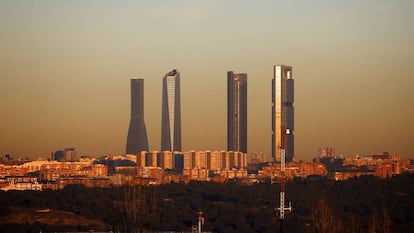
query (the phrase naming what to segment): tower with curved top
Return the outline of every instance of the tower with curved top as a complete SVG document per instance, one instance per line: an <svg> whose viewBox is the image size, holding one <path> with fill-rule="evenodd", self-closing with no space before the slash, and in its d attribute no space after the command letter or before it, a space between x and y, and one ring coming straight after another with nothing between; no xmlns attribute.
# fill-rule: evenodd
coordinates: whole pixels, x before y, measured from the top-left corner
<svg viewBox="0 0 414 233"><path fill-rule="evenodd" d="M181 121L180 98L180 73L175 69L174 69L165 75L163 79L162 98L162 115L161 138L161 151L181 151Z"/></svg>

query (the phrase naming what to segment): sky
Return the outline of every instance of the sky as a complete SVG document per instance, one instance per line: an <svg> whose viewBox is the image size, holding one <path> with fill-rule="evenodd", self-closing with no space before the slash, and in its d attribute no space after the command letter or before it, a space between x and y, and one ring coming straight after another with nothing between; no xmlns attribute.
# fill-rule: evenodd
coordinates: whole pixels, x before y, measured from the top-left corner
<svg viewBox="0 0 414 233"><path fill-rule="evenodd" d="M295 82L295 156L299 159L310 160L317 156L318 147L335 147L337 155L348 157L381 153L385 151L414 159L414 13L414 1L388 0L345 1L313 0L278 1L274 0L250 1L245 0L177 1L79 1L39 1L1 0L0 5L0 156L7 154L32 158L49 156L51 152L68 147L75 147L80 155L98 156L124 153L130 114L130 78L145 78L145 117L150 150L160 150L162 77L174 67L181 72L182 150L226 150L227 100L227 71L248 74L248 152L265 152L269 161L271 150L271 82L274 64L292 65Z"/></svg>

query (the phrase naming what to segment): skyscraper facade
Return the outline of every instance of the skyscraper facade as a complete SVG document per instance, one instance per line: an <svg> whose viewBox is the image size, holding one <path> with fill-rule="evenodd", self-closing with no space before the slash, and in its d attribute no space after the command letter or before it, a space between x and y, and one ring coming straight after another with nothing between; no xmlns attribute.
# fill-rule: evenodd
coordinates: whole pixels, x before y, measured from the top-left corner
<svg viewBox="0 0 414 233"><path fill-rule="evenodd" d="M292 67L284 65L275 65L272 83L272 156L274 161L280 161L281 155L281 149L284 148L286 153L286 162L292 161L294 154L294 105L293 107L294 99L294 82L292 74Z"/></svg>
<svg viewBox="0 0 414 233"><path fill-rule="evenodd" d="M228 90L227 95L227 148L228 151L236 151L240 152L247 153L247 74L243 73L236 74L231 71L228 71L227 76L227 86Z"/></svg>
<svg viewBox="0 0 414 233"><path fill-rule="evenodd" d="M180 73L175 69L166 74L163 79L162 102L162 115L161 138L161 151L181 151L181 122L180 99Z"/></svg>
<svg viewBox="0 0 414 233"><path fill-rule="evenodd" d="M128 133L127 139L126 150L126 154L137 154L141 151L148 151L148 142L146 129L144 121L144 79L131 79L131 116Z"/></svg>

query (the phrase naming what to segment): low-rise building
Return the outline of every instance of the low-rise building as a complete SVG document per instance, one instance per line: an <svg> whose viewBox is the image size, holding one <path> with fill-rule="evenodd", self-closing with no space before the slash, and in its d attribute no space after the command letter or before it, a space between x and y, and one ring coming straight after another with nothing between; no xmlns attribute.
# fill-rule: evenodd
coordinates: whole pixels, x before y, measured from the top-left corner
<svg viewBox="0 0 414 233"><path fill-rule="evenodd" d="M284 174L286 179L292 179L295 177L305 178L311 175L326 176L328 173L324 164L316 162L290 162L286 164ZM257 177L261 179L266 178L277 178L281 177L280 164L272 164L263 167L258 173Z"/></svg>
<svg viewBox="0 0 414 233"><path fill-rule="evenodd" d="M47 163L42 165L40 169L40 180L45 181L55 181L59 178L62 177L83 176L90 177L107 176L108 172L107 166L102 164L94 164L78 162L63 162L61 163L57 162L55 163Z"/></svg>
<svg viewBox="0 0 414 233"><path fill-rule="evenodd" d="M8 185L1 186L1 190L6 191L13 190L17 190L22 191L27 190L42 191L42 185L38 183L38 179L34 177L8 177L5 179Z"/></svg>
<svg viewBox="0 0 414 233"><path fill-rule="evenodd" d="M190 180L203 181L208 181L209 179L209 170L205 168L194 168L192 169L183 169L183 176L188 177L186 178Z"/></svg>

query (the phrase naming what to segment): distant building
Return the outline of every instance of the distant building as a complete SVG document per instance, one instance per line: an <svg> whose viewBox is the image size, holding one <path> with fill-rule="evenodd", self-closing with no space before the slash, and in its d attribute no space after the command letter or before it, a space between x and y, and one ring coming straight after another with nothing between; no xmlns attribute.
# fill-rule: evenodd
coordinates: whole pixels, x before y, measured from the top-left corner
<svg viewBox="0 0 414 233"><path fill-rule="evenodd" d="M280 161L282 147L285 148L286 154L286 162L289 162L293 160L294 152L294 105L293 107L294 99L294 81L291 66L281 65L275 65L272 83L272 156L274 161Z"/></svg>
<svg viewBox="0 0 414 233"><path fill-rule="evenodd" d="M180 86L180 73L175 69L166 74L163 79L162 100L162 115L161 138L161 151L181 151L181 121Z"/></svg>
<svg viewBox="0 0 414 233"><path fill-rule="evenodd" d="M199 151L179 152L163 151L161 152L155 151L143 152L137 155L137 167L158 167L164 169L191 169L195 168L200 169L207 169L213 171L219 170L246 169L247 167L247 154L241 152L225 151Z"/></svg>
<svg viewBox="0 0 414 233"><path fill-rule="evenodd" d="M50 184L44 184L45 188L56 189L61 189L65 188L65 186L74 184L83 185L86 187L91 188L96 187L105 188L109 187L114 184L110 178L108 177L93 177L79 176L75 176L73 177L60 177L55 181L54 185L57 185L54 187L55 186L50 186Z"/></svg>
<svg viewBox="0 0 414 233"><path fill-rule="evenodd" d="M192 169L184 169L183 172L183 176L189 177L188 178L189 180L206 181L209 179L209 170L205 168L194 168Z"/></svg>
<svg viewBox="0 0 414 233"><path fill-rule="evenodd" d="M372 155L372 158L375 159L380 159L384 160L391 159L391 154L390 156L389 152L384 152L381 154L376 154Z"/></svg>
<svg viewBox="0 0 414 233"><path fill-rule="evenodd" d="M27 175L28 171L29 172L31 171L26 167L18 165L8 165L0 164L0 179L1 177L16 176L23 176Z"/></svg>
<svg viewBox="0 0 414 233"><path fill-rule="evenodd" d="M108 172L108 166L101 164L95 164L76 162L52 162L46 163L41 165L40 170L40 181L54 181L62 177L72 177L79 176L92 177L107 176Z"/></svg>
<svg viewBox="0 0 414 233"><path fill-rule="evenodd" d="M194 151L191 151L187 152L182 152L183 156L183 169L189 169L193 168L193 155Z"/></svg>
<svg viewBox="0 0 414 233"><path fill-rule="evenodd" d="M207 153L209 153L207 164L207 167L212 171L221 170L223 167L223 160L222 158L225 153L224 151L212 151Z"/></svg>
<svg viewBox="0 0 414 233"><path fill-rule="evenodd" d="M55 152L53 158L55 160L60 162L77 161L79 160L79 158L77 154L77 151L73 148L65 148L64 150L60 150Z"/></svg>
<svg viewBox="0 0 414 233"><path fill-rule="evenodd" d="M181 169L181 171L184 167L184 155L181 153L178 153L174 154L174 168L178 170L179 169Z"/></svg>
<svg viewBox="0 0 414 233"><path fill-rule="evenodd" d="M305 178L312 175L323 176L327 176L328 173L324 164L317 162L288 162L286 166L284 174L286 179L293 179L294 177L298 177ZM281 174L280 165L271 164L273 165L264 166L258 173L258 178L280 178Z"/></svg>
<svg viewBox="0 0 414 233"><path fill-rule="evenodd" d="M327 147L321 147L323 148L319 148L318 152L318 156L321 157L334 157L336 156L335 152L335 148Z"/></svg>
<svg viewBox="0 0 414 233"><path fill-rule="evenodd" d="M263 152L253 152L255 153L251 153L249 157L250 157L248 164L248 169L249 173L256 173L265 162L266 161L265 157L265 153Z"/></svg>
<svg viewBox="0 0 414 233"><path fill-rule="evenodd" d="M147 158L146 160L147 152L145 151L141 151L141 152L137 154L137 162L136 160L137 167L145 167L146 165Z"/></svg>
<svg viewBox="0 0 414 233"><path fill-rule="evenodd" d="M197 151L194 153L193 162L193 168L207 168L207 152L205 151Z"/></svg>
<svg viewBox="0 0 414 233"><path fill-rule="evenodd" d="M114 171L115 169L115 174L121 174L125 176L133 176L137 174L137 167L135 166L115 166Z"/></svg>
<svg viewBox="0 0 414 233"><path fill-rule="evenodd" d="M175 155L173 152L169 151L163 151L158 154L159 167L163 168L164 169L173 169L175 164Z"/></svg>
<svg viewBox="0 0 414 233"><path fill-rule="evenodd" d="M226 179L238 179L247 178L248 176L247 170L241 169L233 169L231 170L223 170L215 171L214 174L225 178Z"/></svg>
<svg viewBox="0 0 414 233"><path fill-rule="evenodd" d="M159 166L158 157L158 153L160 152L156 151L150 151L152 152L148 152L146 156L146 163L145 161L146 166L154 167L158 167ZM142 165L142 162L141 163Z"/></svg>
<svg viewBox="0 0 414 233"><path fill-rule="evenodd" d="M265 153L263 152L253 152L255 153L251 153L251 157L250 162L252 164L257 164L264 163L266 161L265 158Z"/></svg>
<svg viewBox="0 0 414 233"><path fill-rule="evenodd" d="M164 174L164 170L162 168L158 167L140 167L142 168L138 168L138 174L137 172L138 177L146 178L148 179L152 179L147 183L150 184L155 185L160 184L162 183Z"/></svg>
<svg viewBox="0 0 414 233"><path fill-rule="evenodd" d="M243 73L236 74L232 71L228 71L227 74L227 141L227 151L236 151L240 152L247 153L247 74Z"/></svg>
<svg viewBox="0 0 414 233"><path fill-rule="evenodd" d="M345 159L341 157L336 157L338 156L332 157L327 156L324 156L314 159L314 162L319 162L325 165L327 169L330 173L342 170L343 168L344 161Z"/></svg>
<svg viewBox="0 0 414 233"><path fill-rule="evenodd" d="M42 185L38 183L38 182L37 178L31 177L11 177L7 178L8 185L1 187L1 190L5 191L14 190L22 191L29 190L38 191L42 191Z"/></svg>
<svg viewBox="0 0 414 233"><path fill-rule="evenodd" d="M379 154L364 156L356 155L355 158L345 158L341 156L336 156L333 148L326 147L319 150L319 156L312 161L319 162L325 165L328 172L328 177L335 180L345 180L352 177L366 176L369 175L385 179L403 173L413 173L414 166L410 165L410 160L404 159L397 155L392 155L387 152Z"/></svg>
<svg viewBox="0 0 414 233"><path fill-rule="evenodd" d="M145 123L144 120L144 79L131 79L131 116L128 133L126 147L126 154L137 154L141 151L148 151L148 141Z"/></svg>

